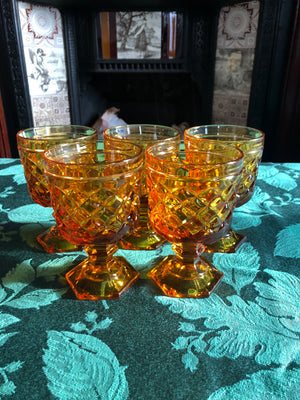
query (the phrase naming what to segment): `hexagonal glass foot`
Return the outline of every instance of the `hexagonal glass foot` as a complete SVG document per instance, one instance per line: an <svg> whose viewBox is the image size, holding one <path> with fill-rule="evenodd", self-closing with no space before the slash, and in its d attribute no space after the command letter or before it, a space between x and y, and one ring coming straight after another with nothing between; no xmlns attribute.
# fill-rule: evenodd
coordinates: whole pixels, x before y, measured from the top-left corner
<svg viewBox="0 0 300 400"><path fill-rule="evenodd" d="M226 235L216 242L209 245L205 245L205 249L204 252L211 253L235 253L241 245L242 244L246 241L247 237L244 235L236 232L231 229L230 229Z"/></svg>
<svg viewBox="0 0 300 400"><path fill-rule="evenodd" d="M115 257L111 257L107 265L95 266L93 258L89 257L80 264L71 270L66 274L66 278L77 298L81 300L99 300L120 298L139 278L140 275L123 257L117 256Z"/></svg>
<svg viewBox="0 0 300 400"><path fill-rule="evenodd" d="M165 240L152 230L148 229L144 227L138 227L133 233L129 235L122 238L118 244L119 249L132 250L154 250L160 247L165 241Z"/></svg>
<svg viewBox="0 0 300 400"><path fill-rule="evenodd" d="M49 253L62 253L67 252L82 251L83 247L71 243L62 237L56 225L54 225L43 233L37 236L37 240L39 244L43 247L43 249Z"/></svg>
<svg viewBox="0 0 300 400"><path fill-rule="evenodd" d="M181 258L175 255L171 255L166 257L163 261L151 270L148 275L160 288L163 292L165 294L170 297L187 298L200 298L209 297L210 295L220 282L223 277L223 273L216 268L203 257L196 258L193 264L185 264Z"/></svg>

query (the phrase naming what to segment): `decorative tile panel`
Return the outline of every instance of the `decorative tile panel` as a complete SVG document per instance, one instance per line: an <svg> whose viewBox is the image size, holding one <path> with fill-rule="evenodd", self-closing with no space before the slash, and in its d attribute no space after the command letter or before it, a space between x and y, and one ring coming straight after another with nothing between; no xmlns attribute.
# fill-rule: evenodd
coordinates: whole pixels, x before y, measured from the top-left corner
<svg viewBox="0 0 300 400"><path fill-rule="evenodd" d="M227 6L222 8L219 16L217 46L216 55L214 96L213 105L213 123L219 123L245 125L247 124L247 119L254 58L259 14L259 1L251 1L233 6Z"/></svg>
<svg viewBox="0 0 300 400"><path fill-rule="evenodd" d="M35 126L65 124L70 124L70 120L68 90L66 70L64 45L62 29L62 22L59 10L52 7L43 7L23 2L18 2L20 21L29 88L30 93L34 124Z"/></svg>

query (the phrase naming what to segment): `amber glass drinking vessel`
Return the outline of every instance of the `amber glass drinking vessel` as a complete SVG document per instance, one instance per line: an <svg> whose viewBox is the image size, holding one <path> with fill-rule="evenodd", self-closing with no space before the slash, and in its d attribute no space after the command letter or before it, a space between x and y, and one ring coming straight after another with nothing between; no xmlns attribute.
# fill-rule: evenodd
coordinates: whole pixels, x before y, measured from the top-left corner
<svg viewBox="0 0 300 400"><path fill-rule="evenodd" d="M141 179L143 163L143 153L141 147L128 142L126 147L117 146L112 150L103 149L103 142L99 141L95 144L87 144L80 142L72 144L64 144L53 147L44 153L44 171L48 182L48 186L52 199L52 204L57 225L62 235L69 241L79 246L83 246L89 257L66 274L66 278L76 295L80 299L107 299L120 297L139 277L139 273L122 257L112 255L118 250L117 243L123 236L132 230L138 218L140 198Z"/></svg>
<svg viewBox="0 0 300 400"><path fill-rule="evenodd" d="M249 127L233 125L206 125L189 128L185 132L184 137L186 145L188 149L196 149L199 145L203 146L203 139L209 144L215 141L234 145L244 152L244 161L241 181L237 193L235 207L239 207L249 201L253 195L260 162L262 157L264 145L264 134L262 131ZM231 229L229 229L228 233L218 241L206 247L206 252L227 252L225 253L235 252L246 239L246 236Z"/></svg>
<svg viewBox="0 0 300 400"><path fill-rule="evenodd" d="M97 138L97 134L95 130L89 127L72 125L59 125L53 126L34 127L19 131L17 134L17 144L21 162L24 168L24 172L27 183L28 190L31 197L35 202L45 207L51 207L51 199L46 179L43 172L43 165L42 156L45 151L55 145L62 143L79 141L96 142ZM78 247L67 241L61 236L55 224L49 229L37 237L37 240L47 252L52 253L78 250Z"/></svg>
<svg viewBox="0 0 300 400"><path fill-rule="evenodd" d="M159 142L180 141L180 133L177 129L170 127L158 125L144 124L140 125L125 125L113 127L104 131L104 141L106 146L110 146L113 150L115 143L121 140L125 146L127 140L142 146L144 151L144 152L149 145ZM144 170L142 180L142 189L140 215L139 225L132 234L128 235L121 240L118 247L125 249L138 250L153 250L161 246L161 245L165 240L161 237L149 226L148 215L148 197L146 183L146 175Z"/></svg>
<svg viewBox="0 0 300 400"><path fill-rule="evenodd" d="M181 144L180 148L170 144L156 144L149 147L146 151L146 161L147 182L149 193L149 217L152 228L160 235L173 244L172 248L176 254L167 257L150 271L149 275L166 295L173 297L208 297L223 277L222 272L217 269L201 255L207 244L214 242L223 236L230 227L236 192L239 186L243 162L243 153L234 146L216 142L208 147L205 143L194 150L186 150Z"/></svg>

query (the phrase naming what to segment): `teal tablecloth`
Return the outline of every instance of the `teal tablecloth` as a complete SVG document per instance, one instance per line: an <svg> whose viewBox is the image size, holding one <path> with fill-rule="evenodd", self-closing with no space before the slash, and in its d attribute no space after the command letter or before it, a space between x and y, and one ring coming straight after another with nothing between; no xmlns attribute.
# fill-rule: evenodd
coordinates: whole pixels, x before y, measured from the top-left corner
<svg viewBox="0 0 300 400"><path fill-rule="evenodd" d="M0 168L0 398L18 400L44 399L81 400L92 399L191 400L300 399L300 168L300 164L261 164L255 194L251 201L235 211L233 227L247 235L248 239L235 254L216 254L207 257L226 275L217 289L208 299L178 299L165 297L146 277L146 272L160 259L172 251L168 244L155 252L138 252L120 251L141 273L141 278L121 299L106 301L78 301L64 280L64 273L84 257L83 253L47 254L37 248L31 247L37 234L49 226L52 211L35 204L29 197L20 161L16 159L1 159Z"/></svg>

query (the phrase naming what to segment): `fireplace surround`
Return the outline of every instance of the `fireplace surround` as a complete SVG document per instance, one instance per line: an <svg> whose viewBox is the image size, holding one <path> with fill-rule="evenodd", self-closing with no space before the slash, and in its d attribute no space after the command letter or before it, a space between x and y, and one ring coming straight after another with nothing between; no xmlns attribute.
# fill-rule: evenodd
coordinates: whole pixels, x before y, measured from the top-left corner
<svg viewBox="0 0 300 400"><path fill-rule="evenodd" d="M245 3L231 0L189 1L105 1L38 0L30 3L58 8L62 16L65 46L71 123L91 125L106 108L113 106L120 108L120 117L129 123L156 123L168 125L186 122L191 125L212 123L218 19L222 7ZM287 103L291 85L290 71L293 71L295 59L295 33L299 27L299 1L260 0L260 11L247 119L247 125L263 130L266 134L264 161L296 161L297 156L288 143L296 143L299 139L284 126L291 126L291 122L284 124L286 115L291 113ZM1 130L8 146L8 155L17 157L15 134L18 130L33 125L32 112L18 16L16 0L1 0L1 23L0 32L1 46L0 85L5 126ZM113 52L109 58L104 57L103 46L99 32L99 21L102 14L112 15L120 11L144 11L161 12L166 28L162 30L162 52L160 58L144 58L128 59L116 58ZM176 52L171 54L165 48L170 27L168 23L169 14L176 12Z"/></svg>

